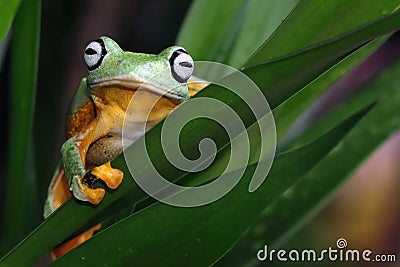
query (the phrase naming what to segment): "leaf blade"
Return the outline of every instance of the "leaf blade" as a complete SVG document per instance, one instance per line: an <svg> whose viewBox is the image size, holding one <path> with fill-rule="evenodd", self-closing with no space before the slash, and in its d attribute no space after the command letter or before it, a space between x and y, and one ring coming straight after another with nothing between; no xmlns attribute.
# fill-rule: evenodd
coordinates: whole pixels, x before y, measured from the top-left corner
<svg viewBox="0 0 400 267"><path fill-rule="evenodd" d="M3 43L5 35L10 27L21 1L22 0L12 0L8 1L1 1L0 4L0 39Z"/></svg>
<svg viewBox="0 0 400 267"><path fill-rule="evenodd" d="M245 66L257 65L261 62L286 55L305 47L313 46L317 44L337 37L353 29L369 23L373 21L378 20L395 11L399 8L400 1L384 1L380 2L374 1L363 1L361 5L359 1L346 1L346 3L336 1L322 0L318 0L311 3L306 1L300 2L286 20L280 26L271 38L267 40L253 56L248 61ZM341 15L340 21L337 20L337 14ZM299 26L303 28L308 30L299 30Z"/></svg>
<svg viewBox="0 0 400 267"><path fill-rule="evenodd" d="M33 154L32 131L34 102L36 90L38 58L40 14L40 1L36 0L26 0L21 5L16 16L14 24L14 30L11 43L11 77L10 110L11 115L9 128L8 167L8 177L5 193L5 207L3 213L3 227L2 240L3 244L2 248L7 248L14 244L30 231L39 220L38 216L33 213L36 209L37 202L35 202L35 177L33 167ZM35 220L26 220L25 217L35 218ZM26 224L23 222L31 222Z"/></svg>

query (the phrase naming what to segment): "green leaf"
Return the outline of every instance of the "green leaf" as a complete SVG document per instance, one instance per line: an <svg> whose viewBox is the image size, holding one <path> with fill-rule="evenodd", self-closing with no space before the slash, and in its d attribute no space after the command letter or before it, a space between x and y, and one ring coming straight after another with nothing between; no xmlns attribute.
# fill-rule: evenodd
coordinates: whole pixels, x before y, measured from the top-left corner
<svg viewBox="0 0 400 267"><path fill-rule="evenodd" d="M255 53L260 47L271 35L288 15L292 9L296 6L299 0L282 0L278 1L272 0L254 0L252 1L248 1L248 7L244 15L243 21L241 26L237 33L234 44L230 52L230 56L227 64L234 67L240 67L248 60L249 56Z"/></svg>
<svg viewBox="0 0 400 267"><path fill-rule="evenodd" d="M246 66L252 66L271 59L293 53L299 50L337 37L358 27L364 26L370 22L377 20L399 8L400 1L385 0L381 1L368 0L360 2L358 1L345 1L316 0L314 1L301 1L286 20L280 26L274 33L251 58L246 64ZM340 19L337 18L340 13Z"/></svg>
<svg viewBox="0 0 400 267"><path fill-rule="evenodd" d="M303 133L294 140L290 145L290 147L300 146L308 142L318 136L320 131L324 131L329 129L331 123L338 123L347 114L353 112L369 103L376 102L381 103L383 98L386 98L390 94L396 95L392 92L393 88L396 84L396 63L394 66L388 67L375 79L360 88L354 96L348 98L345 102L341 103L336 107L319 118ZM395 39L391 38L387 44L383 44L387 48L383 48L388 52L380 52L374 55L374 59L367 64L372 64L376 65L373 61L377 59L382 61L383 53L386 53L390 58L393 54L391 51L391 45L396 45ZM392 40L392 44L388 44ZM382 63L387 65L389 63Z"/></svg>
<svg viewBox="0 0 400 267"><path fill-rule="evenodd" d="M11 70L10 117L8 149L8 178L6 183L5 198L3 214L4 218L1 237L2 249L8 248L20 240L39 222L39 218L36 212L38 209L36 198L35 180L33 162L32 128L34 104L36 88L39 41L40 9L40 1L36 0L25 0L21 5L16 16L14 23L14 28L11 43Z"/></svg>
<svg viewBox="0 0 400 267"><path fill-rule="evenodd" d="M384 42L388 38L384 37L374 40L359 49L358 49L330 68L285 102L277 107L274 111L274 115L276 123L278 138L279 139L290 129L294 121L327 89L368 56ZM285 140L280 140L281 145L290 141L296 134L291 132L285 137Z"/></svg>
<svg viewBox="0 0 400 267"><path fill-rule="evenodd" d="M303 175L332 149L335 145L358 120L363 116L365 112L360 112L347 120L314 142L296 150L277 156L267 180L258 190L252 193L248 193L248 183L252 176L255 165L250 165L238 185L223 198L208 205L194 208L182 208L167 205L159 202L117 223L103 231L79 247L53 263L53 266L67 266L72 262L78 262L82 266L100 263L112 266L125 266L133 263L142 266L155 266L161 262L165 266L209 266L226 252L265 206ZM111 248L109 244L119 244ZM291 169L287 166L297 166ZM238 174L232 172L232 177ZM110 254L119 256L109 257ZM92 253L95 249L98 253ZM213 250L209 250L212 245Z"/></svg>
<svg viewBox="0 0 400 267"><path fill-rule="evenodd" d="M325 129L329 124L341 120L344 114L351 112L379 96L380 100L370 113L366 115L334 149L306 175L272 203L260 216L252 226L251 230L238 243L227 256L234 257L229 261L232 266L241 266L253 259L256 252L260 247L254 246L267 243L271 246L283 240L298 227L300 222L324 207L336 189L344 182L366 157L370 154L389 137L400 129L400 117L397 112L400 101L399 87L400 83L397 78L400 68L400 62L387 70L361 92L326 116L321 121L324 125L314 125L320 130ZM241 255L240 259L233 255ZM257 235L253 232L257 229ZM340 168L337 167L340 162Z"/></svg>
<svg viewBox="0 0 400 267"><path fill-rule="evenodd" d="M216 60L216 57L226 57L226 55L222 54L221 47L230 31L235 31L234 27L235 21L240 22L241 18L237 15L243 13L246 8L246 1L242 0L235 0L227 2L207 0L195 1L192 5L186 17L176 42L179 45L184 45L184 46L196 60ZM229 53L229 49L223 52L225 53Z"/></svg>
<svg viewBox="0 0 400 267"><path fill-rule="evenodd" d="M18 8L21 1L19 0L9 0L7 1L0 1L0 39L2 43L3 41L5 36L14 18L16 12Z"/></svg>
<svg viewBox="0 0 400 267"><path fill-rule="evenodd" d="M312 47L290 56L286 56L280 59L244 69L244 71L264 92L268 98L271 108L274 108L290 97L317 76L322 73L336 62L345 54L361 45L369 40L391 32L400 27L400 12L397 11L374 22L363 26L355 30L323 43L317 46ZM291 78L296 76L296 80ZM316 64L307 64L312 62Z"/></svg>
<svg viewBox="0 0 400 267"><path fill-rule="evenodd" d="M296 4L299 0L264 1L254 1L238 0L226 2L207 0L195 1L186 17L177 40L177 43L184 46L196 60L211 60L228 64L235 67L240 67L259 47L273 32L284 19Z"/></svg>

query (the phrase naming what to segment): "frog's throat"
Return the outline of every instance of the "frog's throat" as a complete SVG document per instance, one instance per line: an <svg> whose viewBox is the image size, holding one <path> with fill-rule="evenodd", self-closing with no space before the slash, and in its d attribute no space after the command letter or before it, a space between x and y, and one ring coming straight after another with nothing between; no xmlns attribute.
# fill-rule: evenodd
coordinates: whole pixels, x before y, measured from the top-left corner
<svg viewBox="0 0 400 267"><path fill-rule="evenodd" d="M99 88L103 87L107 87L114 86L125 88L129 90L136 90L143 89L151 91L155 93L169 98L176 101L182 102L188 99L191 95L184 95L178 94L170 90L163 88L158 87L152 84L144 82L132 80L113 79L111 80L104 80L90 84L88 84L89 90L92 91Z"/></svg>

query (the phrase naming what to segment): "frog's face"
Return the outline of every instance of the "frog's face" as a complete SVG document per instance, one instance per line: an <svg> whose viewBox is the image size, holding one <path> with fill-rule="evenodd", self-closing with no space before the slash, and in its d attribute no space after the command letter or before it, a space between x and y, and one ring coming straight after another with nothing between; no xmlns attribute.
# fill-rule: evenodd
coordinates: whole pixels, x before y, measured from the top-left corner
<svg viewBox="0 0 400 267"><path fill-rule="evenodd" d="M112 85L126 88L134 91L140 87L179 101L189 98L188 88L186 83L193 72L194 64L193 60L187 52L181 47L174 46L166 49L157 55L128 52L122 50L115 41L107 37L102 37L99 39L91 42L86 48L84 54L84 59L89 71L87 79L87 84L90 91L98 88Z"/></svg>

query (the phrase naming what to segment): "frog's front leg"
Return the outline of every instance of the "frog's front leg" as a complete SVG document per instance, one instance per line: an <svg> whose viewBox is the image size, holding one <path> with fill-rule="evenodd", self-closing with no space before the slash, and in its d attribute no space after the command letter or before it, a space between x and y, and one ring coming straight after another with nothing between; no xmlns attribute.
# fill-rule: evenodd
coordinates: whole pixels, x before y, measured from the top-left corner
<svg viewBox="0 0 400 267"><path fill-rule="evenodd" d="M93 204L98 204L103 198L105 193L105 189L99 188L94 189L84 180L87 173L85 166L85 162L86 152L92 140L91 141L92 132L88 129L82 133L67 140L63 145L61 150L64 169L66 176L67 182L70 187L70 190L77 199L84 201L88 201Z"/></svg>

